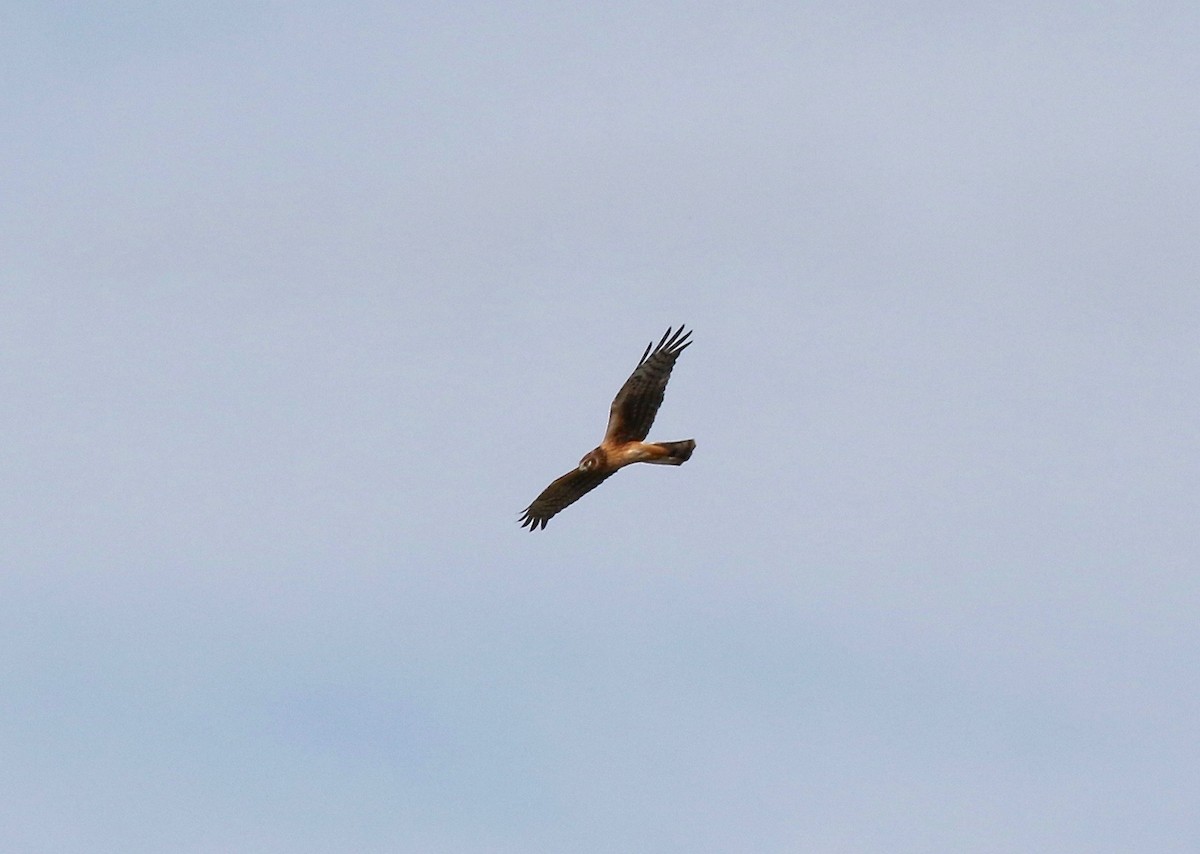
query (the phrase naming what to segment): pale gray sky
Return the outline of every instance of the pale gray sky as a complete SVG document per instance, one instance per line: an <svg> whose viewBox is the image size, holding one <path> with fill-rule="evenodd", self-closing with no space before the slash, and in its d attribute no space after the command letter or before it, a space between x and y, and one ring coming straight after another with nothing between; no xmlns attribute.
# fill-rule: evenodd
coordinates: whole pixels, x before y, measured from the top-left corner
<svg viewBox="0 0 1200 854"><path fill-rule="evenodd" d="M1030 4L988 9L938 4L499 4L11 3L0 16L0 392L0 647L0 849L25 852L1030 852L1191 852L1200 848L1200 524L1200 14L1192 4ZM686 466L626 470L533 535L517 527L518 511L600 439L610 400L649 341L679 322L695 328L651 437L698 440Z"/></svg>

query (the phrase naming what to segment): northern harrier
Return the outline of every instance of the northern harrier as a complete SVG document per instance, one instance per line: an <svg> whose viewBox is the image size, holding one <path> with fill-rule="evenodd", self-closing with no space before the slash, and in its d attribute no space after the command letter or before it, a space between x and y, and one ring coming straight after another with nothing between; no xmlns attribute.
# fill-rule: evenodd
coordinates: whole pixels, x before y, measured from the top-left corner
<svg viewBox="0 0 1200 854"><path fill-rule="evenodd" d="M577 468L553 481L523 512L520 521L522 526L534 530L545 527L550 518L583 496L624 466L639 462L679 466L689 459L695 447L695 440L660 443L648 443L644 441L662 402L671 371L679 355L690 343L690 334L681 326L677 332L669 328L656 347L651 341L638 364L613 401L606 432L601 444L582 458Z"/></svg>

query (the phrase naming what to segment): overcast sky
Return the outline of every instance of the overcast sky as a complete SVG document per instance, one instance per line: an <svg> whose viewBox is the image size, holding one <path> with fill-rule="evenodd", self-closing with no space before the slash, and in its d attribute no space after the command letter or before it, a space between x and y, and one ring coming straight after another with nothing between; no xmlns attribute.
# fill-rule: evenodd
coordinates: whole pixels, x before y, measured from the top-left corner
<svg viewBox="0 0 1200 854"><path fill-rule="evenodd" d="M0 16L0 679L0 849L61 854L284 852L1195 852L1200 846L1200 14L1194 4L690 3L224 3L8 3ZM650 438L698 442L686 466L629 468L532 535L517 526L519 511L601 439L610 401L648 343L679 322L694 329Z"/></svg>

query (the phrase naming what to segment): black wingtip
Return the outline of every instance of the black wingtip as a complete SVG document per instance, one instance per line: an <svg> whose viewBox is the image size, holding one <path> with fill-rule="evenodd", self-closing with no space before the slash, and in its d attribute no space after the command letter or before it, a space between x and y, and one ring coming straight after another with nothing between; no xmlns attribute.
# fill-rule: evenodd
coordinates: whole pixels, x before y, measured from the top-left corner
<svg viewBox="0 0 1200 854"><path fill-rule="evenodd" d="M672 335L672 329L668 328L667 336L664 336L665 348L661 342L659 349L664 349L678 353L687 347L690 343L691 331L686 329L685 324L680 324Z"/></svg>
<svg viewBox="0 0 1200 854"><path fill-rule="evenodd" d="M677 354L690 345L691 330L686 330L685 324L680 324L679 328L669 327L656 345L652 340L647 347L638 363L639 368L653 353L665 351Z"/></svg>
<svg viewBox="0 0 1200 854"><path fill-rule="evenodd" d="M544 529L550 517L540 517L533 515L530 511L531 508L526 508L519 519L520 527L525 528L532 532L540 528Z"/></svg>

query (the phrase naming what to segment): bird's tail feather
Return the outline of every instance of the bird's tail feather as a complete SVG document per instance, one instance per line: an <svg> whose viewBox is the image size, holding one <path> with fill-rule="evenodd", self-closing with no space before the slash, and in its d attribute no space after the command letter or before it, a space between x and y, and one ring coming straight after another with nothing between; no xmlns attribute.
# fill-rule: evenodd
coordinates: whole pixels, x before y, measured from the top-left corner
<svg viewBox="0 0 1200 854"><path fill-rule="evenodd" d="M673 442L656 443L667 452L665 457L655 461L666 464L679 465L688 460L691 456L696 446L696 442L692 439Z"/></svg>

